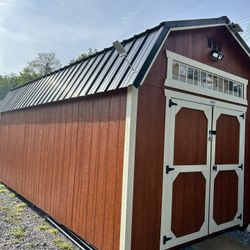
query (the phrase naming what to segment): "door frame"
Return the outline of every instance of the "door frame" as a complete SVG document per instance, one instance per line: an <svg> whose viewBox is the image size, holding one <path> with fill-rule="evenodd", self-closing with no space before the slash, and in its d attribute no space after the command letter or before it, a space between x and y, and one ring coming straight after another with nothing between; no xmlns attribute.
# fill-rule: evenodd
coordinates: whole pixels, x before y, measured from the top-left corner
<svg viewBox="0 0 250 250"><path fill-rule="evenodd" d="M170 111L169 102L171 98L178 99L181 101L187 101L193 103L195 106L195 103L200 104L206 105L212 106L220 108L234 111L238 111L245 114L248 108L245 106L229 103L221 101L215 100L211 98L197 96L176 91L167 89L165 89L166 102L165 119L165 124L164 147L164 158L162 171L163 175L162 194L162 199L161 222L160 248L162 250L166 249L170 247L179 245L189 241L197 239L203 237L197 233L198 232L181 237L182 239L174 242L178 244L168 244L167 247L163 245L163 238L166 234L166 227L164 224L165 221L169 221L169 214L166 213L165 208L166 208L165 203L169 201L169 197L167 200L166 193L166 187L170 184L165 172L165 168L169 161L169 152L171 155L171 152L167 151L169 140L171 141L174 140L168 137L172 134L171 130L172 128L171 123L169 126L169 117ZM243 177L242 188L242 206L243 208L244 196L243 190L244 184L244 179ZM244 149L240 159L244 164ZM244 128L243 135L245 138L245 120L244 123ZM200 231L203 229L204 223L203 225ZM207 234L209 233L207 226ZM206 222L206 216L205 219Z"/></svg>

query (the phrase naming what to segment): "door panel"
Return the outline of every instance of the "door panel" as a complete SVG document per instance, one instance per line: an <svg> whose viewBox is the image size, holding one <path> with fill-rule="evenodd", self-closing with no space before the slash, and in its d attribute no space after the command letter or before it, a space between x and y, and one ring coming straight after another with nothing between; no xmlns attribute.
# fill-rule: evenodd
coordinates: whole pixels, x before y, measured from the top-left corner
<svg viewBox="0 0 250 250"><path fill-rule="evenodd" d="M238 210L238 190L239 182L238 177L235 171L233 170L230 170L226 171L220 171L215 178L214 183L214 194L213 217L217 225L222 224L228 222L233 221L237 214Z"/></svg>
<svg viewBox="0 0 250 250"><path fill-rule="evenodd" d="M238 164L239 162L239 147L240 129L240 125L238 120L236 116L221 114L217 120L216 125L216 131L215 160L215 164Z"/></svg>
<svg viewBox="0 0 250 250"><path fill-rule="evenodd" d="M166 163L164 177L165 188L163 190L163 208L162 219L166 223L162 223L163 241L161 245L161 249L166 249L203 236L207 235L208 229L209 179L210 170L209 166L210 162L210 150L209 131L211 127L212 110L210 106L179 100L171 99L176 104L167 110L167 119L168 121L166 131L166 147L169 153L164 155Z"/></svg>
<svg viewBox="0 0 250 250"><path fill-rule="evenodd" d="M205 207L206 185L206 180L201 172L190 172L188 173L180 173L176 178L173 183L173 189L172 212L172 222L171 229L177 238L178 237L194 233L200 230L205 220ZM199 206L197 206L197 203L193 201L199 201Z"/></svg>
<svg viewBox="0 0 250 250"><path fill-rule="evenodd" d="M242 112L224 108L214 107L213 114L213 130L216 130L216 135L214 135L212 146L211 163L210 207L210 212L209 233L216 232L237 225L242 225L243 209L243 180L244 146L244 136L245 124L244 119L242 116Z"/></svg>
<svg viewBox="0 0 250 250"><path fill-rule="evenodd" d="M181 108L176 115L175 120L175 127L174 150L174 165L199 165L206 164L207 148L207 136L208 124L206 116L203 111L196 110L188 108Z"/></svg>

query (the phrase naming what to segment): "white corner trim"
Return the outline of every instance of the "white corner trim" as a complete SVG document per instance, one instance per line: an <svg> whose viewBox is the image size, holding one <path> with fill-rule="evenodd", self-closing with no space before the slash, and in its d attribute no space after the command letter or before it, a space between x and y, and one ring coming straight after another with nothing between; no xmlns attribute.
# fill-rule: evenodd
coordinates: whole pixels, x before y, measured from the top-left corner
<svg viewBox="0 0 250 250"><path fill-rule="evenodd" d="M120 237L120 250L126 250L131 249L132 223L133 203L134 176L135 152L136 133L137 115L138 93L138 89L133 86L129 86L127 94L126 116L125 133L124 151L123 170L122 191L121 214Z"/></svg>
<svg viewBox="0 0 250 250"><path fill-rule="evenodd" d="M196 67L205 71L208 71L214 74L225 77L244 84L246 85L248 84L248 80L243 78L227 72L216 68L203 63L197 61L181 55L173 52L171 51L166 50L167 58L168 58L179 61L179 62L190 65L191 66Z"/></svg>

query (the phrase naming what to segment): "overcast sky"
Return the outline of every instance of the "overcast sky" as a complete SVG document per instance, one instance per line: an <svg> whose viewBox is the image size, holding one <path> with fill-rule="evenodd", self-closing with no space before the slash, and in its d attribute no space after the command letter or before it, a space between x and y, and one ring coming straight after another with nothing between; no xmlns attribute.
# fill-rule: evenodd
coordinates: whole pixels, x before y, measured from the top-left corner
<svg viewBox="0 0 250 250"><path fill-rule="evenodd" d="M26 64L26 62L31 60L40 52L55 52L57 56L61 61L63 65L67 64L73 58L84 52L87 52L89 48L95 48L99 50L111 46L112 42L117 39L122 40L153 26L158 25L161 21L182 19L218 17L226 14L233 22L239 22L245 30L250 23L250 0L240 0L236 1L228 0L147 0L140 1L132 0L121 1L117 0L0 0L0 74L9 73L18 73Z"/></svg>

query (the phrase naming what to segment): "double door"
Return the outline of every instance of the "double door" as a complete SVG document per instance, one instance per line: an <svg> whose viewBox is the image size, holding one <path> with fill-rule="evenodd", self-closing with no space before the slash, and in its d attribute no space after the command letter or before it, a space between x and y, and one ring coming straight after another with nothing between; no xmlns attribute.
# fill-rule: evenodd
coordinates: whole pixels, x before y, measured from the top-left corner
<svg viewBox="0 0 250 250"><path fill-rule="evenodd" d="M245 107L237 106L220 102L215 102L201 98L197 101L191 101L175 98L167 98L165 142L165 152L163 180L162 217L160 249L167 249L227 228L242 224L243 214L243 189L244 153Z"/></svg>

